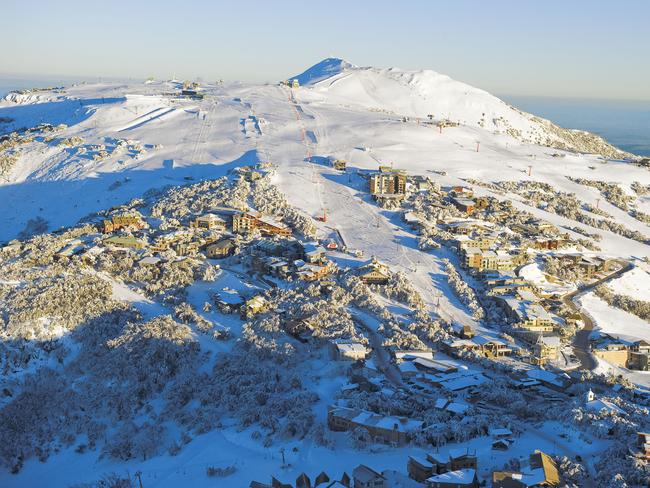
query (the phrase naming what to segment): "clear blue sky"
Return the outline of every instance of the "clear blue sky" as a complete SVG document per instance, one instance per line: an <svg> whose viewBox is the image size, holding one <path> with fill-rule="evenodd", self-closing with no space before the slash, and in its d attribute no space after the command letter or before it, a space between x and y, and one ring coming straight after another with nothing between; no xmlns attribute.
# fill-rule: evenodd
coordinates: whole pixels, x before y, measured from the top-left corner
<svg viewBox="0 0 650 488"><path fill-rule="evenodd" d="M498 94L640 99L650 100L650 0L431 0L411 1L365 0L295 1L275 0L214 1L82 0L0 0L0 46L0 73L25 75L140 78L148 76L217 79L254 81L275 80L296 74L327 56L342 57L357 65L435 70Z"/></svg>

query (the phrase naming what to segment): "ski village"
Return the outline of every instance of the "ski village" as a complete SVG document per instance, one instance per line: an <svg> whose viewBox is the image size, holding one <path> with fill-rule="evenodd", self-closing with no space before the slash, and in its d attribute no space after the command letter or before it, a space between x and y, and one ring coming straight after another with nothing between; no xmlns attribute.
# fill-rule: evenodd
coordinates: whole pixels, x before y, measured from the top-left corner
<svg viewBox="0 0 650 488"><path fill-rule="evenodd" d="M35 486L47 478L53 486L96 487L407 488L634 487L650 483L650 182L649 161L621 151L592 134L565 129L510 106L487 93L433 72L357 67L339 59L328 59L277 84L165 81L125 84L86 84L9 93L0 104L0 310L0 486Z"/></svg>

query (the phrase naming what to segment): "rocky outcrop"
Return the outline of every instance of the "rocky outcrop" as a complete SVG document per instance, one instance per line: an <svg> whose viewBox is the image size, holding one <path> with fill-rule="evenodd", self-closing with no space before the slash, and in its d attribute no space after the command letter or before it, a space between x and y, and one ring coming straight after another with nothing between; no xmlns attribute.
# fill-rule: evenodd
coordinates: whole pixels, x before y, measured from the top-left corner
<svg viewBox="0 0 650 488"><path fill-rule="evenodd" d="M550 147L583 153L598 154L606 158L614 159L633 158L633 154L621 150L610 144L600 136L586 131L571 129L566 129L558 126L547 120L533 116L532 120L538 123L544 128L547 133L547 140L539 142Z"/></svg>

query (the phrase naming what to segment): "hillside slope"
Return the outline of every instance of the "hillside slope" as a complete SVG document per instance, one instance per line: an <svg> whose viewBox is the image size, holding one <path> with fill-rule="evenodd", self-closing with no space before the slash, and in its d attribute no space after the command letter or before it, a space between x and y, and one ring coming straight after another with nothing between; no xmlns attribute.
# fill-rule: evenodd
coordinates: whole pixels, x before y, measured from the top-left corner
<svg viewBox="0 0 650 488"><path fill-rule="evenodd" d="M313 66L295 77L302 84L306 84L326 101L343 105L357 105L368 109L392 112L403 116L425 118L432 116L434 120L447 120L461 124L484 129L498 134L506 133L522 141L580 152L598 154L610 158L623 158L631 155L609 144L600 137L586 132L562 128L548 121L520 111L489 93L430 70L411 71L394 68L382 69L370 67L359 67L341 59L329 58Z"/></svg>

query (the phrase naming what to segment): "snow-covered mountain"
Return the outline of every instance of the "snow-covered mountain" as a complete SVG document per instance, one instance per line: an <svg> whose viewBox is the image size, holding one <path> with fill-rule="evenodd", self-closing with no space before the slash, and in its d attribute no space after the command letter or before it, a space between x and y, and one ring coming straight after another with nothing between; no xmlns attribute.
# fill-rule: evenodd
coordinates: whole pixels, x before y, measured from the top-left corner
<svg viewBox="0 0 650 488"><path fill-rule="evenodd" d="M359 67L339 58L327 58L293 78L298 79L301 85L307 85L321 100L331 103L360 106L372 110L386 111L405 116L424 118L432 116L434 120L446 120L468 126L476 127L497 133L505 133L523 141L583 152L598 153L608 157L625 157L625 153L610 145L598 136L580 131L563 129L546 120L523 112L487 92L431 70L404 70L392 68Z"/></svg>

